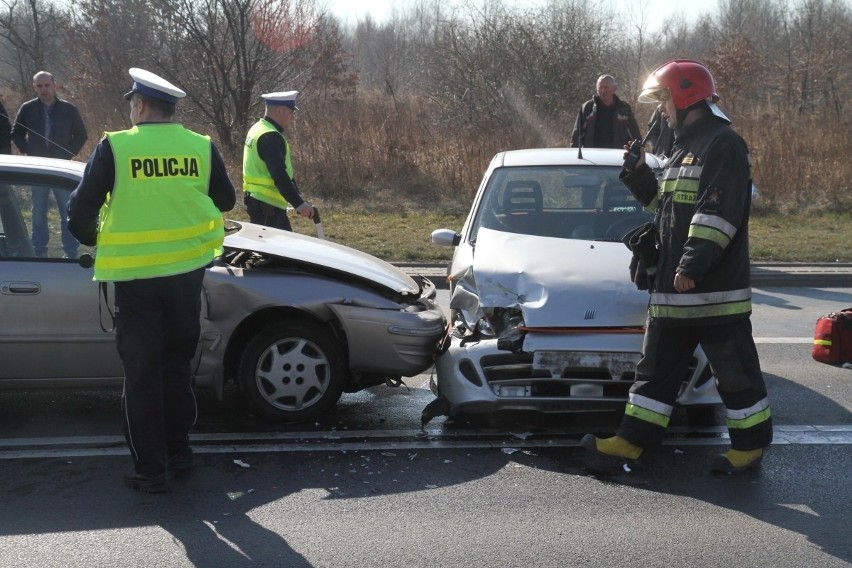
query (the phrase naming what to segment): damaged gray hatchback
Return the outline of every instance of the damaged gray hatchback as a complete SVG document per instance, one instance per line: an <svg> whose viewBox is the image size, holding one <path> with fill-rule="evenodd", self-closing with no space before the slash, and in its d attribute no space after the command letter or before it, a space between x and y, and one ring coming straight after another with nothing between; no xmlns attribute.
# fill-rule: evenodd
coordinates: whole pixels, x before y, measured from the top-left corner
<svg viewBox="0 0 852 568"><path fill-rule="evenodd" d="M456 248L449 270L451 329L446 351L437 358L435 377L430 386L438 398L424 410L424 422L436 415L488 414L503 410L533 410L552 413L623 408L635 377L635 368L641 353L649 293L638 290L629 277L630 252L620 240L630 230L652 219L618 179L624 151L599 149L538 149L503 152L493 157L460 233L445 228L433 231L432 242ZM707 422L721 403L706 357L698 348L677 402L692 409L693 418ZM660 171L663 162L649 154L646 159L649 166Z"/></svg>
<svg viewBox="0 0 852 568"><path fill-rule="evenodd" d="M446 331L444 312L435 304L435 287L427 278L413 279L395 267L366 253L320 239L236 221L226 221L224 252L206 271L202 301L201 338L193 365L195 386L223 395L225 381L236 380L258 414L273 420L312 420L333 407L343 392L353 392L376 385L399 386L402 377L415 376L433 365L437 344ZM62 203L79 182L85 164L71 161L0 155L0 325L0 389L44 387L88 387L121 384L124 372L114 344L111 313L114 294L111 284L99 290L91 267L82 267L77 258L67 258L68 234L63 240L62 221L55 202L50 200L48 255L36 256L31 238L32 194L44 189ZM93 250L75 244L81 256Z"/></svg>

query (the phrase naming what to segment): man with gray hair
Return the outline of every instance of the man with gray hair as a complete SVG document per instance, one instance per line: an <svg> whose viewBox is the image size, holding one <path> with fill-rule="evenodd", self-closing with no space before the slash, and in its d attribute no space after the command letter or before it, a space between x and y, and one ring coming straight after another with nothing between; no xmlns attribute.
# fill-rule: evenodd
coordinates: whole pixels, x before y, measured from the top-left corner
<svg viewBox="0 0 852 568"><path fill-rule="evenodd" d="M596 95L582 105L576 119L570 142L570 147L584 147L613 148L620 149L631 140L641 138L639 127L630 105L618 98L615 94L617 85L613 75L604 74L598 78L596 84Z"/></svg>

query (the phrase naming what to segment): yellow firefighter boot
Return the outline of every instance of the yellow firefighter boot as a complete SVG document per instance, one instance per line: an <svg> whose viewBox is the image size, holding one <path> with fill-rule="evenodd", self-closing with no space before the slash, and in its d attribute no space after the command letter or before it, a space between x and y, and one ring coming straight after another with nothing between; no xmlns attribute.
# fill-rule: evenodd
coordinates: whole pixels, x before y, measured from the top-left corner
<svg viewBox="0 0 852 568"><path fill-rule="evenodd" d="M713 470L725 473L733 473L740 472L759 467L764 453L763 447L752 450L741 450L729 449L726 453L715 456L713 466Z"/></svg>
<svg viewBox="0 0 852 568"><path fill-rule="evenodd" d="M627 440L619 436L615 436L608 438L598 438L591 434L587 434L581 439L581 444L585 449L597 454L628 460L636 460L641 456L643 449L633 444Z"/></svg>

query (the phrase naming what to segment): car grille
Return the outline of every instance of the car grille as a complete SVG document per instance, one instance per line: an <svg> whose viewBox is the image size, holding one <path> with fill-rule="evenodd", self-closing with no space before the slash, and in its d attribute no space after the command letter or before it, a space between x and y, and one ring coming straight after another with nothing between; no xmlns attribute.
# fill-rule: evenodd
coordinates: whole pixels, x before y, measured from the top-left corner
<svg viewBox="0 0 852 568"><path fill-rule="evenodd" d="M636 354L579 354L575 357L561 353L557 360L565 365L555 365L553 358L538 358L549 362L548 366L534 365L533 355L528 353L517 354L507 353L485 356L480 361L484 378L494 393L500 398L546 398L601 401L608 400L621 402L627 399L629 390L635 379L635 368Z"/></svg>

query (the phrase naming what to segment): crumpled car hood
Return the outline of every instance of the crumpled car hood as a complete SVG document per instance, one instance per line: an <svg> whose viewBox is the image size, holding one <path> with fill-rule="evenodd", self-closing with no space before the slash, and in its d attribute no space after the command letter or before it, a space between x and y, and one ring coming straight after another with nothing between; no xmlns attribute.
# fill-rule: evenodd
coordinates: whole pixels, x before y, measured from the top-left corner
<svg viewBox="0 0 852 568"><path fill-rule="evenodd" d="M477 236L473 265L461 274L453 275L456 285L450 307L465 310L467 320L483 308L518 307L522 312L527 327L616 327L644 325L647 313L648 293L637 289L629 278L630 251L621 243L575 240L523 235L480 229Z"/></svg>
<svg viewBox="0 0 852 568"><path fill-rule="evenodd" d="M412 278L396 267L371 255L343 245L317 238L240 221L241 230L225 235L225 247L262 253L321 267L329 268L380 284L396 292L406 294L419 294L420 287Z"/></svg>

